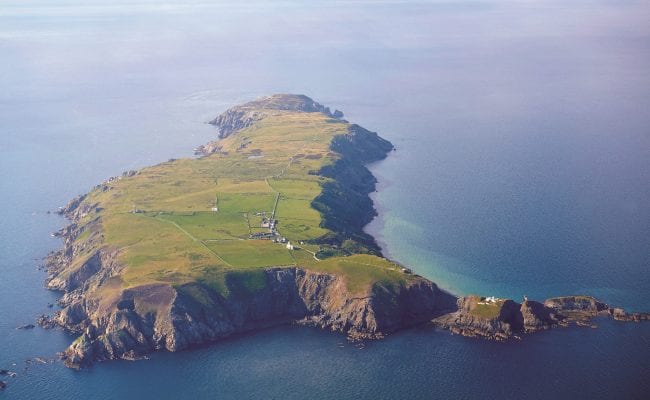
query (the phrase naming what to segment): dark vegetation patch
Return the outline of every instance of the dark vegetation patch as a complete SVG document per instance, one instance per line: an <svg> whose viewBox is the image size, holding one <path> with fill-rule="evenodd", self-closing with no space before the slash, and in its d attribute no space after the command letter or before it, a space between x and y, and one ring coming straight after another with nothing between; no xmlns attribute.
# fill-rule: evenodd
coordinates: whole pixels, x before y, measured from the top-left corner
<svg viewBox="0 0 650 400"><path fill-rule="evenodd" d="M351 125L347 134L336 136L329 147L341 156L336 161L323 167L318 173L333 180L322 183L322 193L312 201L312 207L320 212L323 220L321 226L333 232L312 241L322 246L318 256L324 258L334 256L362 253L382 255L374 238L362 230L376 215L372 201L368 195L375 190L376 179L364 165L385 158L388 152L393 149L393 145L388 141L357 125Z"/></svg>

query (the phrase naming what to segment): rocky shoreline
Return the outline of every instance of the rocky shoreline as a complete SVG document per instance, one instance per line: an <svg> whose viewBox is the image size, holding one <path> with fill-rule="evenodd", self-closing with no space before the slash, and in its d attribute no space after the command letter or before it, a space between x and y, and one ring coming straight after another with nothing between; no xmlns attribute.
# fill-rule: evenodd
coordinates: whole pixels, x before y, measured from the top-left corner
<svg viewBox="0 0 650 400"><path fill-rule="evenodd" d="M147 285L124 291L107 309L84 300L70 304L57 317L57 322L67 329L82 334L62 355L68 367L81 367L94 361L120 358L133 360L156 350L177 351L237 334L295 321L343 333L354 339L373 339L406 327L426 322L448 310L452 297L441 291L432 283L423 279L404 287L394 288L376 288L369 297L355 297L347 293L344 282L337 276L312 272L298 268L274 268L265 270L266 284L265 288L250 295L225 298L199 284L189 284L174 288L168 285Z"/></svg>
<svg viewBox="0 0 650 400"><path fill-rule="evenodd" d="M266 268L264 290L226 298L207 287L197 283L175 286L164 284L146 285L124 290L116 297L107 300L87 295L104 284L123 267L116 262L116 252L100 250L78 269L78 273L61 276L58 272L80 249L74 248L74 237L81 233L74 229L64 229L64 249L51 255L47 261L50 271L46 287L66 292L58 303L63 308L52 317L39 316L39 324L50 327L55 324L80 335L61 355L67 367L78 368L87 366L96 361L115 359L138 359L155 350L177 351L237 334L288 323L296 322L347 334L350 339L375 339L404 328L424 323L453 310L457 298L437 288L434 283L419 277L402 286L387 286L377 285L365 296L361 297L349 293L342 278L301 268ZM68 216L72 216L78 211L74 206L65 208Z"/></svg>
<svg viewBox="0 0 650 400"><path fill-rule="evenodd" d="M455 312L438 317L433 320L434 325L460 335L501 341L513 338L521 339L521 335L537 332L558 327L567 327L571 325L595 327L590 321L596 317L610 317L618 321L650 321L650 313L627 313L624 309L612 307L590 296L566 296L547 299L543 303L526 299L521 303L508 299L497 299L493 300L477 296L468 296L458 299L458 308Z"/></svg>

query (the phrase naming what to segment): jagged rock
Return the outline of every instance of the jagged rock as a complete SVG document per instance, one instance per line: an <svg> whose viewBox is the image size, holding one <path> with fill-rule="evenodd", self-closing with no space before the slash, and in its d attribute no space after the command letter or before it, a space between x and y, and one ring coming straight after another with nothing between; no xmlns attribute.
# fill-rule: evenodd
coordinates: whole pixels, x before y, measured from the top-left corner
<svg viewBox="0 0 650 400"><path fill-rule="evenodd" d="M3 381L0 381L0 390L4 390L7 386L7 383Z"/></svg>
<svg viewBox="0 0 650 400"><path fill-rule="evenodd" d="M51 329L57 326L57 324L55 320L50 316L48 316L44 314L38 316L36 321L38 325L45 329Z"/></svg>
<svg viewBox="0 0 650 400"><path fill-rule="evenodd" d="M544 303L545 306L558 311L573 312L579 312L592 314L596 314L600 312L605 311L609 308L605 303L600 302L592 296L564 296L562 297L558 297L547 299Z"/></svg>
<svg viewBox="0 0 650 400"><path fill-rule="evenodd" d="M634 321L632 322L649 321L650 319L650 313L628 313L621 308L608 308L608 312L615 320L620 321Z"/></svg>
<svg viewBox="0 0 650 400"><path fill-rule="evenodd" d="M77 208L81 202L85 199L87 195L85 193L84 195L80 195L71 200L64 206L59 208L57 212L58 214L63 215L67 215L73 210Z"/></svg>
<svg viewBox="0 0 650 400"><path fill-rule="evenodd" d="M35 325L33 324L26 324L18 327L15 329L22 330L27 330L35 328Z"/></svg>
<svg viewBox="0 0 650 400"><path fill-rule="evenodd" d="M521 304L520 312L523 318L523 327L526 332L533 332L554 327L561 321L561 317L559 317L553 312L554 311L543 304L535 301L527 300Z"/></svg>
<svg viewBox="0 0 650 400"><path fill-rule="evenodd" d="M95 253L85 262L79 267L67 274L53 276L47 283L47 287L53 290L70 291L79 287L87 280L97 273L100 269L102 264L100 259L101 255L99 251Z"/></svg>
<svg viewBox="0 0 650 400"><path fill-rule="evenodd" d="M198 146L194 151L195 156L196 155L207 155L220 152L222 148L223 147L217 143L219 142L210 142L206 144Z"/></svg>

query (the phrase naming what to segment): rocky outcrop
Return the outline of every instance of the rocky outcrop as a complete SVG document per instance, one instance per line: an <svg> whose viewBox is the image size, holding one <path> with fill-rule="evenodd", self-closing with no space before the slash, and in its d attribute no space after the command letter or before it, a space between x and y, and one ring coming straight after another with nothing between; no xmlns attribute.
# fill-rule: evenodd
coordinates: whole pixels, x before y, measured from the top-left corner
<svg viewBox="0 0 650 400"><path fill-rule="evenodd" d="M596 316L608 316L621 321L637 321L650 320L650 313L628 313L620 308L613 308L602 302L590 296L570 296L551 298L542 303L525 299L521 304L511 300L491 300L475 296L468 296L458 299L458 308L456 312L439 317L434 320L434 324L453 333L473 337L480 337L497 340L505 340L526 333L533 333L538 331L561 326L568 326L572 323L582 326L592 326L589 321Z"/></svg>
<svg viewBox="0 0 650 400"><path fill-rule="evenodd" d="M356 295L348 292L341 277L297 268L272 268L264 271L266 285L262 289L244 295L232 287L230 296L225 297L205 286L195 283L174 287L162 284L148 285L124 290L110 304L88 303L81 299L68 305L59 315L58 322L70 330L78 332L82 335L65 351L65 364L71 367L79 367L97 360L140 357L154 350L178 351L197 344L213 341L235 334L294 321L345 333L354 338L376 338L403 328L423 323L450 310L456 298L437 288L435 284L422 278L416 278L403 285L385 287L378 284L366 295Z"/></svg>
<svg viewBox="0 0 650 400"><path fill-rule="evenodd" d="M52 275L47 283L47 287L53 290L70 291L76 289L98 272L101 268L102 264L100 260L101 254L99 251L90 256L87 260L83 262L77 268L62 274Z"/></svg>
<svg viewBox="0 0 650 400"><path fill-rule="evenodd" d="M559 313L564 313L570 315L575 319L588 319L595 316L610 316L614 319L620 321L626 321L637 322L650 320L650 313L644 312L626 312L623 308L612 307L590 296L563 296L549 299L545 301L544 305L549 308L554 310Z"/></svg>
<svg viewBox="0 0 650 400"><path fill-rule="evenodd" d="M546 329L560 325L564 318L560 315L556 313L553 309L548 307L541 303L535 301L527 300L521 304L520 311L523 321L523 330L528 333Z"/></svg>
<svg viewBox="0 0 650 400"><path fill-rule="evenodd" d="M45 329L51 329L57 326L57 324L55 320L50 316L48 315L42 314L37 317L36 321L38 325Z"/></svg>
<svg viewBox="0 0 650 400"><path fill-rule="evenodd" d="M610 308L606 311L616 320L621 321L637 322L644 321L650 321L650 313L646 312L635 312L627 313L624 309L620 308Z"/></svg>
<svg viewBox="0 0 650 400"><path fill-rule="evenodd" d="M601 312L605 311L609 308L607 304L601 302L590 296L562 296L564 297L559 297L547 299L544 303L545 307L561 312L578 312L590 315L596 315Z"/></svg>
<svg viewBox="0 0 650 400"><path fill-rule="evenodd" d="M510 337L517 332L521 331L523 324L523 317L519 311L519 304L511 300L506 300L496 309L489 316L482 313L477 312L481 298L474 296L469 296L458 299L458 310L453 313L445 315L435 319L434 323L438 326L448 329L453 333L473 337L480 337L488 339L500 340L504 340Z"/></svg>
<svg viewBox="0 0 650 400"><path fill-rule="evenodd" d="M252 125L256 122L268 116L270 112L274 110L279 111L320 112L330 117L339 119L343 117L343 113L337 109L333 114L329 108L324 106L304 95L278 94L277 95L267 96L229 109L208 123L216 126L219 130L219 138L225 138L233 132L244 129Z"/></svg>
<svg viewBox="0 0 650 400"><path fill-rule="evenodd" d="M86 197L88 195L84 194L78 196L71 200L64 206L59 208L60 209L56 212L62 215L69 215L72 211L77 209Z"/></svg>

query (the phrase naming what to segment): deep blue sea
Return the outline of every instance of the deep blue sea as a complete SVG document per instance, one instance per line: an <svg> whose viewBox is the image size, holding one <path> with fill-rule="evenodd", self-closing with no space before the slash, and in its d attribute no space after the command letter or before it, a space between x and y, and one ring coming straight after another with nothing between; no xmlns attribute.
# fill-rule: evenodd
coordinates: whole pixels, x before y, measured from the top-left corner
<svg viewBox="0 0 650 400"><path fill-rule="evenodd" d="M45 274L37 269L43 257L61 243L49 234L65 224L63 218L47 213L112 175L175 157L191 156L193 148L216 137L207 121L234 104L276 92L303 93L346 113L347 118L390 139L398 150L371 168L380 181L374 199L380 215L367 229L378 238L386 254L454 293L541 298L583 292L632 310L650 310L650 7L649 1L624 0L436 1L218 2L0 0L0 367L16 371L0 399L195 399L307 399L650 399L650 325L598 320L599 329L567 328L529 336L516 343L493 343L454 336L431 328L409 330L357 348L340 335L309 328L281 327L174 354L160 352L147 361L102 363L82 372L67 370L59 362L27 362L38 356L50 361L74 339L60 331L14 329L31 321L59 296L42 288Z"/></svg>

